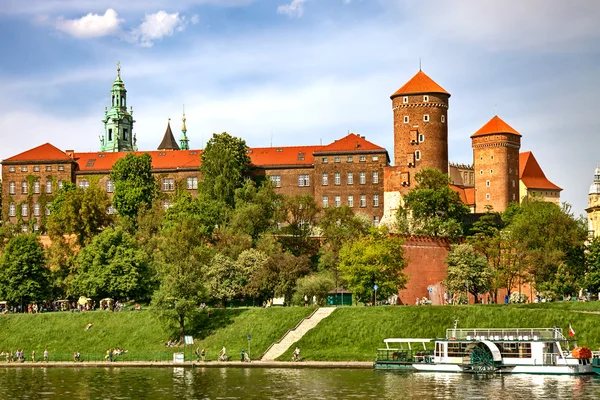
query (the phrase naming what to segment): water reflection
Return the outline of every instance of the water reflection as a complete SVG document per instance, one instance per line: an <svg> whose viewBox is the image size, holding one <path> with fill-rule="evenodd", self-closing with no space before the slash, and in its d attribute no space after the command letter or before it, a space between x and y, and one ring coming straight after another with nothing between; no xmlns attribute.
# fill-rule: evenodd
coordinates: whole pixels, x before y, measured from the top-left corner
<svg viewBox="0 0 600 400"><path fill-rule="evenodd" d="M516 375L478 375L411 373L400 373L366 370L300 369L170 368L0 368L0 399L126 399L159 400L180 399L422 399L486 399L497 400L520 399L595 399L600 397L600 379L592 376L583 377Z"/></svg>

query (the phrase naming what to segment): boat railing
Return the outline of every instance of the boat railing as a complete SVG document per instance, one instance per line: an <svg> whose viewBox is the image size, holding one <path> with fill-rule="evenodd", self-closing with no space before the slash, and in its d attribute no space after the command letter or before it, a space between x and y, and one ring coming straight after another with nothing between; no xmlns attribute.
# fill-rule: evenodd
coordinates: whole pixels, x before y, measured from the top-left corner
<svg viewBox="0 0 600 400"><path fill-rule="evenodd" d="M451 340L483 340L498 341L502 340L507 341L522 341L553 340L566 340L562 333L562 329L557 327L552 328L511 328L505 329L483 328L475 328L465 329L451 328L446 330L446 339Z"/></svg>
<svg viewBox="0 0 600 400"><path fill-rule="evenodd" d="M377 361L411 362L417 362L428 363L432 362L433 356L433 350L428 350L416 349L412 350L399 348L381 348L377 350Z"/></svg>

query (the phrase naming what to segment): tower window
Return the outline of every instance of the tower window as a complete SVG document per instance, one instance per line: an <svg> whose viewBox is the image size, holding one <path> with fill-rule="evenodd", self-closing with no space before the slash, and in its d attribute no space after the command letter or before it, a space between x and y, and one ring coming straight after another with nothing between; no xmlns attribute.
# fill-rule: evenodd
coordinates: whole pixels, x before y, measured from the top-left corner
<svg viewBox="0 0 600 400"><path fill-rule="evenodd" d="M429 122L430 119L428 114L425 114L423 117L423 121L425 122Z"/></svg>
<svg viewBox="0 0 600 400"><path fill-rule="evenodd" d="M483 175L483 170L480 170L480 175Z"/></svg>
<svg viewBox="0 0 600 400"><path fill-rule="evenodd" d="M516 181L512 180L512 185L513 189L515 186L515 182Z"/></svg>
<svg viewBox="0 0 600 400"><path fill-rule="evenodd" d="M444 123L445 123L446 118L445 115L441 115L441 122Z"/></svg>
<svg viewBox="0 0 600 400"><path fill-rule="evenodd" d="M112 129L108 129L108 140L111 141L112 141Z"/></svg>
<svg viewBox="0 0 600 400"><path fill-rule="evenodd" d="M514 193L512 195L512 200L515 201L516 197Z"/></svg>
<svg viewBox="0 0 600 400"><path fill-rule="evenodd" d="M424 95L423 98L423 102L429 102L429 97L428 95Z"/></svg>
<svg viewBox="0 0 600 400"><path fill-rule="evenodd" d="M486 186L489 187L490 187L490 180L487 180L486 182Z"/></svg>
<svg viewBox="0 0 600 400"><path fill-rule="evenodd" d="M490 169L490 174L493 174L493 169Z"/></svg>
<svg viewBox="0 0 600 400"><path fill-rule="evenodd" d="M424 134L419 134L419 141L420 143L424 142Z"/></svg>
<svg viewBox="0 0 600 400"><path fill-rule="evenodd" d="M418 150L416 151L415 152L415 160L417 161L421 160L421 152L422 151Z"/></svg>
<svg viewBox="0 0 600 400"><path fill-rule="evenodd" d="M404 123L409 123L409 116L404 116Z"/></svg>
<svg viewBox="0 0 600 400"><path fill-rule="evenodd" d="M127 137L128 131L125 127L123 130L123 140L127 140Z"/></svg>
<svg viewBox="0 0 600 400"><path fill-rule="evenodd" d="M404 96L403 99L403 103L406 104L408 103L408 96Z"/></svg>
<svg viewBox="0 0 600 400"><path fill-rule="evenodd" d="M486 193L486 200L490 200L490 194L488 193Z"/></svg>
<svg viewBox="0 0 600 400"><path fill-rule="evenodd" d="M494 158L493 154L492 156L491 154L491 160L495 159Z"/></svg>

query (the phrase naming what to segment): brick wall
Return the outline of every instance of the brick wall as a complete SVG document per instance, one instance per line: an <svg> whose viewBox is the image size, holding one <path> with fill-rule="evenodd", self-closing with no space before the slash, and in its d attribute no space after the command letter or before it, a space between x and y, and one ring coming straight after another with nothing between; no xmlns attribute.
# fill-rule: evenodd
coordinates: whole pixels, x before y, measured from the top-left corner
<svg viewBox="0 0 600 400"><path fill-rule="evenodd" d="M53 201L54 197L58 191L60 181L72 182L75 163L64 160L59 162L51 160L50 161L22 162L4 162L2 166L2 219L14 224L21 223L33 227L40 224L41 220L45 217L45 206ZM10 205L14 206L15 216L10 216ZM51 193L47 191L47 182L51 182ZM25 204L27 208L27 214L23 215L22 209ZM34 215L35 208L39 206L39 215ZM36 181L39 185L39 189L36 194ZM11 182L15 186L11 194ZM26 192L23 191L23 185L26 185Z"/></svg>
<svg viewBox="0 0 600 400"><path fill-rule="evenodd" d="M408 236L403 246L404 252L404 257L408 260L408 264L404 271L409 278L406 289L399 291L399 298L402 304L406 304L411 305L416 303L416 298L428 297L435 304L442 304L443 300L443 289L439 284L446 276L446 272L447 266L444 261L450 249L450 243L446 240L442 238L435 238L423 236ZM433 293L429 294L428 287L432 287Z"/></svg>

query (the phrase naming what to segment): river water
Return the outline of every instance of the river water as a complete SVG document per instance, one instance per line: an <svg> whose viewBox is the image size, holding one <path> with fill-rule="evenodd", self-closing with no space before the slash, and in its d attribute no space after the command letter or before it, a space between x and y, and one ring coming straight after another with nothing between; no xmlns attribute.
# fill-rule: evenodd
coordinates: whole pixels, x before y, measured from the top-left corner
<svg viewBox="0 0 600 400"><path fill-rule="evenodd" d="M320 369L200 368L40 368L0 368L0 399L158 399L162 400L179 399L416 399L494 399L502 400L523 399L600 399L600 377L590 376L583 377L531 375L483 376L458 374L402 373L388 371Z"/></svg>

